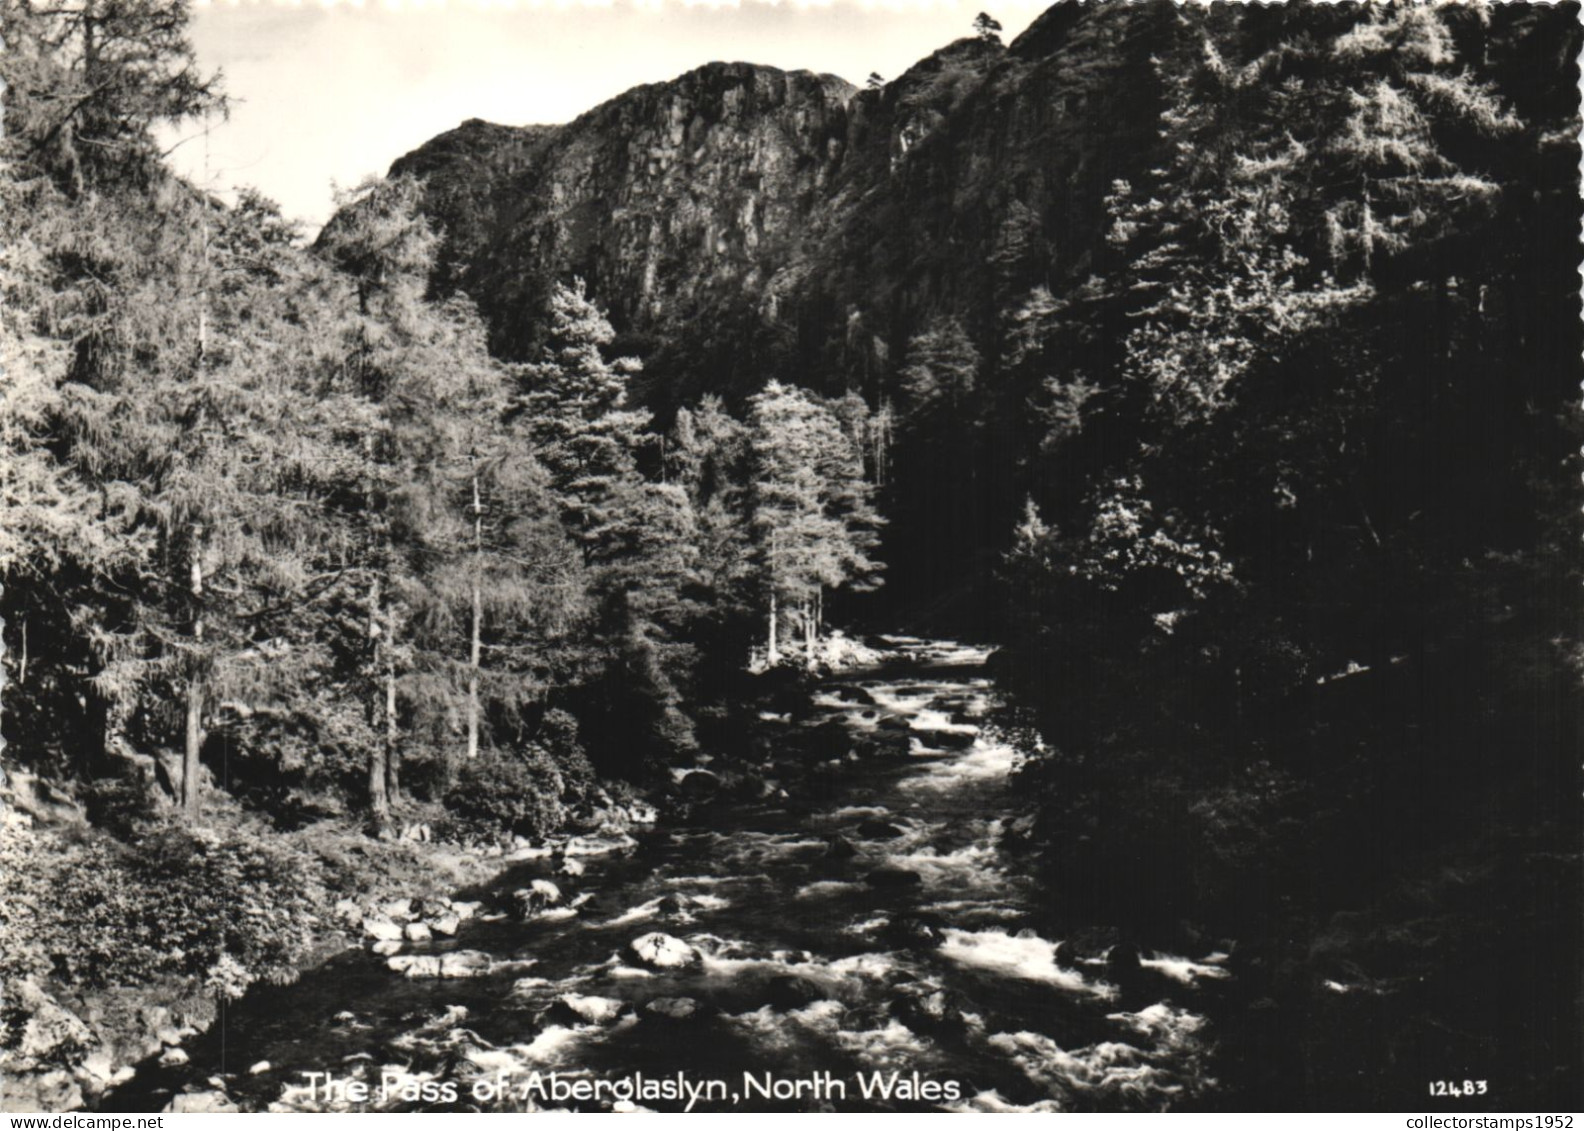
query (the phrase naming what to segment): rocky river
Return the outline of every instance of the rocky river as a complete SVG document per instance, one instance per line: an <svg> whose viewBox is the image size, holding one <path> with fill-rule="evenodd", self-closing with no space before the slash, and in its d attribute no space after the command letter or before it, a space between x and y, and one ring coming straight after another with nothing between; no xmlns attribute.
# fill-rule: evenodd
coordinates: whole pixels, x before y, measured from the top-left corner
<svg viewBox="0 0 1584 1131"><path fill-rule="evenodd" d="M576 838L555 853L524 852L493 888L447 906L391 908L392 937L334 958L289 987L256 987L204 1035L103 1100L102 1109L247 1110L1145 1110L1202 1105L1214 1094L1213 1030L1205 1007L1229 979L1224 953L1184 957L1124 946L1080 948L1053 935L1050 904L1006 845L1018 754L987 721L996 703L983 648L887 636L873 663L825 682L795 710L762 715L760 745L783 770L752 796L726 789L712 767L677 772L692 803L684 814L617 834Z"/></svg>

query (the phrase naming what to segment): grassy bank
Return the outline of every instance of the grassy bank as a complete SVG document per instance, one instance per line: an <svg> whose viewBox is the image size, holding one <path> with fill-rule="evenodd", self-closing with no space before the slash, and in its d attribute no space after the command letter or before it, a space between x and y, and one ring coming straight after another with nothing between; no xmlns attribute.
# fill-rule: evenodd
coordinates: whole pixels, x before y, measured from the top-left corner
<svg viewBox="0 0 1584 1131"><path fill-rule="evenodd" d="M468 848L428 840L374 838L352 819L334 818L284 832L215 794L200 824L189 824L169 812L120 822L60 798L40 805L42 791L14 778L0 826L0 873L7 877L8 898L0 905L0 1071L4 1111L72 1110L88 1104L149 1057L181 1058L180 1043L211 1025L222 1002L237 998L256 982L281 983L361 939L363 914L394 899L435 900L493 877L509 856L500 847Z"/></svg>

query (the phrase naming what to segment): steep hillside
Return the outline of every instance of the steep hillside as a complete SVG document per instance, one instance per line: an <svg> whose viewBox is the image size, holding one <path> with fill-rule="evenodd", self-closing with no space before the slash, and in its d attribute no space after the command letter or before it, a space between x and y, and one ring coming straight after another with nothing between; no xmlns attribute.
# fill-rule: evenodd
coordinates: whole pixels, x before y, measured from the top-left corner
<svg viewBox="0 0 1584 1131"><path fill-rule="evenodd" d="M520 357L531 350L543 291L553 280L581 274L610 310L617 328L645 348L651 400L664 408L709 389L745 394L772 374L828 389L850 387L874 395L890 359L933 314L959 315L983 338L992 337L995 305L1018 287L1082 272L1105 226L1101 209L1107 186L1148 157L1159 112L1146 61L1171 18L1170 6L1080 7L1058 4L1010 46L968 38L945 47L882 88L860 91L838 78L737 63L710 64L671 81L633 89L562 127L503 127L472 120L394 162L392 174L412 174L428 184L427 211L446 236L441 285L465 288L483 307L498 351Z"/></svg>

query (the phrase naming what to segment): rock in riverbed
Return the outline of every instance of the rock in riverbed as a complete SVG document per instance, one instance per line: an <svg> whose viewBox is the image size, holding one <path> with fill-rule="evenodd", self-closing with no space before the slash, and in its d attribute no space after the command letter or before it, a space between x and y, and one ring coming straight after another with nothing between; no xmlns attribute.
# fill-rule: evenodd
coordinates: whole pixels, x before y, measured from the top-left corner
<svg viewBox="0 0 1584 1131"><path fill-rule="evenodd" d="M688 943L662 932L651 932L632 941L630 948L641 963L653 969L681 969L699 964L702 959L698 951Z"/></svg>
<svg viewBox="0 0 1584 1131"><path fill-rule="evenodd" d="M859 836L868 839L894 839L904 835L904 830L895 825L878 818L871 818L863 821L857 826L856 831Z"/></svg>
<svg viewBox="0 0 1584 1131"><path fill-rule="evenodd" d="M972 1009L966 998L956 990L921 982L907 982L894 987L897 996L891 1005L892 1013L908 1027L916 1032L932 1035L965 1030L969 1024L966 1014Z"/></svg>
<svg viewBox="0 0 1584 1131"><path fill-rule="evenodd" d="M457 951L440 956L440 976L444 978L467 978L483 976L489 973L493 965L493 960L490 955L477 951Z"/></svg>
<svg viewBox="0 0 1584 1131"><path fill-rule="evenodd" d="M546 1020L552 1024L572 1025L588 1024L609 1025L633 1010L631 1005L619 999L599 996L568 993L558 997L545 1014Z"/></svg>
<svg viewBox="0 0 1584 1131"><path fill-rule="evenodd" d="M560 888L551 881L543 879L535 879L528 888L516 890L512 895L515 910L522 918L529 918L562 903L562 894Z"/></svg>
<svg viewBox="0 0 1584 1131"><path fill-rule="evenodd" d="M945 940L946 924L940 917L926 912L916 912L893 917L882 930L881 937L887 944L898 948L920 950L938 948Z"/></svg>
<svg viewBox="0 0 1584 1131"><path fill-rule="evenodd" d="M915 886L922 884L922 877L918 872L897 867L882 867L870 872L865 878L865 882L873 887L887 889Z"/></svg>
<svg viewBox="0 0 1584 1131"><path fill-rule="evenodd" d="M832 834L826 838L826 856L835 860L844 860L851 859L858 855L858 850L848 839L838 834Z"/></svg>
<svg viewBox="0 0 1584 1131"><path fill-rule="evenodd" d="M387 964L391 970L402 973L409 979L442 978L467 978L483 976L491 971L493 961L489 955L479 951L458 951L442 955L401 955L390 958Z"/></svg>
<svg viewBox="0 0 1584 1131"><path fill-rule="evenodd" d="M701 1015L701 1007L695 999L688 997L664 997L654 999L645 1004L644 1009L645 1013L651 1016L673 1022L692 1021Z"/></svg>
<svg viewBox="0 0 1584 1131"><path fill-rule="evenodd" d="M938 729L915 729L912 734L927 748L939 750L961 750L972 747L977 736L975 732Z"/></svg>
<svg viewBox="0 0 1584 1131"><path fill-rule="evenodd" d="M707 800L717 796L721 786L721 781L717 774L707 770L697 769L684 774L679 783L680 787L685 796L693 800Z"/></svg>
<svg viewBox="0 0 1584 1131"><path fill-rule="evenodd" d="M413 901L409 898L402 898L389 901L381 906L383 914L393 920L400 922L410 921L418 917Z"/></svg>
<svg viewBox="0 0 1584 1131"><path fill-rule="evenodd" d="M367 917L363 923L363 929L366 936L377 941L400 941L403 937L403 927L384 914Z"/></svg>
<svg viewBox="0 0 1584 1131"><path fill-rule="evenodd" d="M769 980L765 987L765 999L768 1004L780 1010L798 1009L829 996L825 988L808 978L795 975L779 975Z"/></svg>
<svg viewBox="0 0 1584 1131"><path fill-rule="evenodd" d="M194 1114L223 1113L239 1113L241 1109L223 1092L216 1090L203 1092L175 1095L164 1110L171 1113Z"/></svg>

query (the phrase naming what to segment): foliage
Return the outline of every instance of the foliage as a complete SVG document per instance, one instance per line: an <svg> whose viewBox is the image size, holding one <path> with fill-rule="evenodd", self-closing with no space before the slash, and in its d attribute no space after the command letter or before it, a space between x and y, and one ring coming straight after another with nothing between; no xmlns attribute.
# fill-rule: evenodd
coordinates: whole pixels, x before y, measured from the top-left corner
<svg viewBox="0 0 1584 1131"><path fill-rule="evenodd" d="M1577 492L1578 332L1576 257L1534 222L1577 230L1576 148L1577 94L1555 73L1519 75L1545 39L1540 22L1477 10L1404 4L1352 9L1182 9L1154 71L1163 96L1160 160L1110 193L1108 253L1081 284L1029 290L1005 317L993 424L1019 413L1028 505L1001 564L1007 645L1000 669L1045 736L1022 770L1046 879L1089 913L1144 934L1211 924L1246 941L1245 978L1296 1026L1321 976L1423 985L1420 961L1364 940L1446 931L1460 981L1426 1006L1435 1031L1507 1031L1511 1074L1544 1089L1526 1059L1572 1033L1495 1019L1509 988L1476 961L1508 929L1498 913L1466 917L1417 896L1486 829L1493 869L1526 875L1577 833L1554 799L1576 789L1581 698L1564 611L1577 604ZM1281 1070L1256 1040L1234 1049L1240 1087L1286 1097ZM1528 944L1553 953L1578 912L1572 896L1523 918ZM1310 1048L1287 1050L1320 1072L1321 1087L1359 1088ZM1379 1042L1439 1057L1443 1041L1399 1030ZM1315 926L1364 914L1373 936ZM1553 971L1550 992L1565 997L1577 983ZM1362 1021L1344 1039L1369 1042Z"/></svg>
<svg viewBox="0 0 1584 1131"><path fill-rule="evenodd" d="M565 816L563 797L566 786L555 758L543 748L533 744L520 751L490 750L464 765L458 772L456 784L443 798L450 815L447 835L467 841L492 842L502 836L540 837L560 826Z"/></svg>
<svg viewBox="0 0 1584 1131"><path fill-rule="evenodd" d="M73 840L50 833L12 834L7 837L8 875L15 878L15 903L8 902L7 939L20 918L26 918L27 954L6 950L6 965L37 968L39 952L48 956L50 973L75 986L136 985L169 975L208 979L222 996L235 997L251 980L289 980L311 942L315 908L324 898L312 860L286 846L246 831L195 830L156 823L125 845L91 832Z"/></svg>

